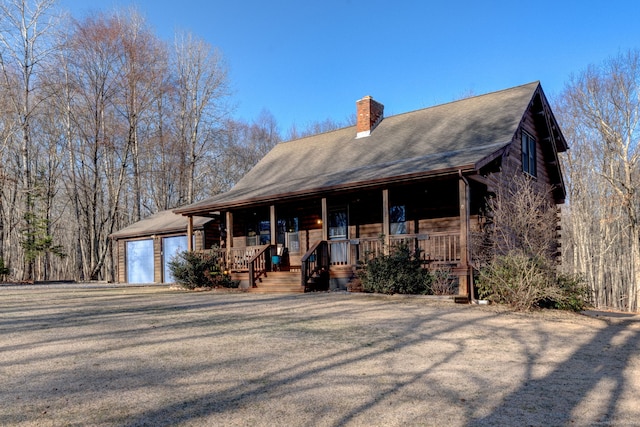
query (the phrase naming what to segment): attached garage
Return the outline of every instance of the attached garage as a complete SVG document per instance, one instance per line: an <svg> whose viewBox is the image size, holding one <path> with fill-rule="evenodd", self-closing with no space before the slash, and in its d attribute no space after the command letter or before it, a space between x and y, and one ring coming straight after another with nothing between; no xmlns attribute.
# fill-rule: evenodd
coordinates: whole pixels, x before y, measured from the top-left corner
<svg viewBox="0 0 640 427"><path fill-rule="evenodd" d="M116 252L117 262L116 280L120 283L170 283L174 280L169 270L169 263L177 253L188 250L187 230L188 222L186 217L175 214L172 210L163 211L144 219L118 231L110 236L113 241ZM193 217L193 249L198 250L208 249L220 245L220 222L217 214L210 217Z"/></svg>

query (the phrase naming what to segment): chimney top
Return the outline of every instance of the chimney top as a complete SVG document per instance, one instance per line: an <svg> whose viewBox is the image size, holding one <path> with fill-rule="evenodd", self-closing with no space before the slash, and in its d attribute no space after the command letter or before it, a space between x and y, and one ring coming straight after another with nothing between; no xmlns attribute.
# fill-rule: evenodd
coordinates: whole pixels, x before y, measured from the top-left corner
<svg viewBox="0 0 640 427"><path fill-rule="evenodd" d="M370 96L367 95L356 102L357 110L357 123L356 127L357 133L356 138L360 138L369 136L375 127L383 120L384 105L376 101Z"/></svg>

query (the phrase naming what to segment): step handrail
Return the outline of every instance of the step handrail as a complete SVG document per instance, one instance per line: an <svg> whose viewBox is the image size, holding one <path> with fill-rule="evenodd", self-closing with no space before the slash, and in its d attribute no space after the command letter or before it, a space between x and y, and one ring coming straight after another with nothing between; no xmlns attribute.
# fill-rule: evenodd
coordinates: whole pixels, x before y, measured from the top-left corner
<svg viewBox="0 0 640 427"><path fill-rule="evenodd" d="M251 287L257 287L257 281L259 281L261 276L267 277L267 272L271 265L271 259L269 256L265 256L265 252L270 249L273 245L267 244L261 247L254 256L250 259L248 263L249 269L249 278Z"/></svg>
<svg viewBox="0 0 640 427"><path fill-rule="evenodd" d="M323 271L329 272L330 267L329 246L327 240L321 240L313 244L307 252L301 257L301 286L306 288L310 279L315 273Z"/></svg>

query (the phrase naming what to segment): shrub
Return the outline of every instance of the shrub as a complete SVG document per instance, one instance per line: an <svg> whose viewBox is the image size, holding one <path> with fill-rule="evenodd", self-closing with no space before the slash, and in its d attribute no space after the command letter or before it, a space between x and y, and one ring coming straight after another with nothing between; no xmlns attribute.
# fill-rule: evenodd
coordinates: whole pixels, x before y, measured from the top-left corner
<svg viewBox="0 0 640 427"><path fill-rule="evenodd" d="M239 283L232 280L219 263L217 258L208 254L185 251L177 254L175 258L169 262L169 268L177 284L189 289L208 287L220 287L237 288Z"/></svg>
<svg viewBox="0 0 640 427"><path fill-rule="evenodd" d="M477 284L480 297L494 302L507 304L519 310L528 310L537 305L539 301L552 296L548 291L549 278L542 263L534 258L529 257L518 251L513 251L506 255L497 256L480 271Z"/></svg>
<svg viewBox="0 0 640 427"><path fill-rule="evenodd" d="M557 285L560 291L560 296L555 299L550 299L542 302L541 306L546 307L564 310L569 310L578 312L583 310L590 304L589 290L584 280L579 276L567 274L559 274L556 280Z"/></svg>
<svg viewBox="0 0 640 427"><path fill-rule="evenodd" d="M579 310L584 307L587 301L587 293L580 281L574 277L558 275L557 271L558 237L557 232L558 218L551 187L525 175L505 175L497 184L495 196L487 199L486 222L473 240L472 254L475 265L480 267L477 283L480 297L499 303L509 304L515 309L526 310L536 307L546 307Z"/></svg>
<svg viewBox="0 0 640 427"><path fill-rule="evenodd" d="M579 278L567 275L556 275L554 266L543 258L530 257L519 251L512 251L506 255L498 256L479 271L477 282L480 297L494 302L507 304L518 310L529 310L536 307L544 307L580 311L586 306L588 299L587 289Z"/></svg>
<svg viewBox="0 0 640 427"><path fill-rule="evenodd" d="M414 253L405 245L395 246L389 255L381 255L373 258L365 264L363 269L359 274L364 292L374 292L388 294L425 294L430 291L431 277L422 267L418 254Z"/></svg>
<svg viewBox="0 0 640 427"><path fill-rule="evenodd" d="M452 267L440 266L431 271L431 292L435 295L453 295L457 294L458 288L457 290L458 284L452 273Z"/></svg>

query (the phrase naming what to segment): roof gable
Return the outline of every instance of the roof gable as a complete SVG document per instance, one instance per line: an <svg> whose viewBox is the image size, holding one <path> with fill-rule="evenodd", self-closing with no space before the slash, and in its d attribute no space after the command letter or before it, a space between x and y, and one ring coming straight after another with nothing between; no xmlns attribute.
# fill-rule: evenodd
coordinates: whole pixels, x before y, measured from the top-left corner
<svg viewBox="0 0 640 427"><path fill-rule="evenodd" d="M265 201L341 188L406 179L460 169L474 170L488 157L494 155L511 143L524 114L539 86L538 81L524 85L390 117L384 118L368 137L356 139L356 126L350 127L301 139L278 144L228 192L175 211L189 214L200 209L240 205L251 202Z"/></svg>

